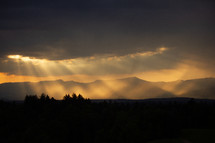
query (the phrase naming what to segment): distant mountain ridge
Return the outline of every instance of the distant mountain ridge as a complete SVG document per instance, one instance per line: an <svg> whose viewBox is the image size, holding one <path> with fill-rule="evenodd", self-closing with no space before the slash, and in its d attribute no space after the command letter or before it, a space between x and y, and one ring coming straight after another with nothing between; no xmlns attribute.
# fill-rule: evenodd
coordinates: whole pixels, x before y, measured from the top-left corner
<svg viewBox="0 0 215 143"><path fill-rule="evenodd" d="M35 94L39 95L42 93L48 94L55 97L57 99L61 99L66 94L75 92L75 93L79 94L79 93L86 97L93 99L137 99L160 98L188 97L191 98L215 99L215 78L210 78L187 80L183 81L167 82L151 82L140 79L136 77L132 77L128 78L112 80L97 80L93 82L86 83L82 83L73 81L65 81L61 80L51 81L29 82L13 83L8 83L0 84L0 99L11 100L23 100L26 94Z"/></svg>

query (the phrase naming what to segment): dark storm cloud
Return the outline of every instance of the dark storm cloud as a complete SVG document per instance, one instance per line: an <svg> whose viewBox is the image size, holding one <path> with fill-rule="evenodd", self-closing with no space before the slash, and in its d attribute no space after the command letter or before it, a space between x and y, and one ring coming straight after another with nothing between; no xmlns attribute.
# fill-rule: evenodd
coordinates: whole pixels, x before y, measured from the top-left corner
<svg viewBox="0 0 215 143"><path fill-rule="evenodd" d="M46 0L48 1L36 0L27 1L7 0L0 3L0 57L13 54L18 54L27 56L31 56L39 58L58 59L63 59L96 55L101 54L112 54L121 55L138 52L153 50L161 46L173 48L179 53L178 56L186 55L186 53L191 53L210 60L213 59L214 44L215 22L214 18L215 14L214 7L215 2L212 0L192 0L188 1L182 0L117 0L81 0L77 1L71 0Z"/></svg>

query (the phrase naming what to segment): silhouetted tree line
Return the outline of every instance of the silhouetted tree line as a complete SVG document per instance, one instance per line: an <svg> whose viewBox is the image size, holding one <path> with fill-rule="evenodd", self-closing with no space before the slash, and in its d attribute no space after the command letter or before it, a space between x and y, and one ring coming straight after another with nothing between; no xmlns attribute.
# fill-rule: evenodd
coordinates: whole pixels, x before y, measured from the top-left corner
<svg viewBox="0 0 215 143"><path fill-rule="evenodd" d="M37 95L26 95L25 99L24 100L24 104L34 105L35 104L43 104L52 103L56 103L57 100L52 97L50 98L47 94L46 96L43 92L41 95L41 96L38 97ZM64 104L75 103L86 103L88 102L89 104L90 100L91 99L87 98L86 99L80 94L77 96L74 92L71 97L70 94L66 94L63 98L63 100L62 100Z"/></svg>
<svg viewBox="0 0 215 143"><path fill-rule="evenodd" d="M161 102L135 102L135 103L107 101L101 102L94 102L89 99L85 98L81 95L76 95L75 93L71 95L68 94L63 97L63 100L56 100L44 94L38 97L37 95L27 95L23 103L8 102L0 101L0 134L2 142L31 143L65 143L69 142L76 143L111 143L115 142L132 143L139 142L146 143L152 140L167 138L182 138L181 130L189 128L196 129L215 129L215 103L201 102L195 102L195 99L185 103L177 102L169 102L165 103Z"/></svg>

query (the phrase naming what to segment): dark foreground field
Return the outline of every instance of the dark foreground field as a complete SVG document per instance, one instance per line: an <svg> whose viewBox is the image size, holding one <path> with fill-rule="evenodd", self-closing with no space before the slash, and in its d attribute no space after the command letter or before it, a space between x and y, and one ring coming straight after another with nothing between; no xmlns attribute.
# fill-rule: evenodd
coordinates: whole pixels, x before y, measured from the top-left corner
<svg viewBox="0 0 215 143"><path fill-rule="evenodd" d="M146 143L215 143L215 102L210 100L178 99L166 99L160 100L158 99L137 101L125 100L98 100L100 101L85 99L81 96L72 95L71 98L68 94L62 101L58 101L45 95L43 95L38 98L37 96L26 96L25 101L23 102L8 102L0 101L0 142L13 142L20 143L24 142L29 143L88 143L116 143L120 142L125 143L133 143L137 142Z"/></svg>

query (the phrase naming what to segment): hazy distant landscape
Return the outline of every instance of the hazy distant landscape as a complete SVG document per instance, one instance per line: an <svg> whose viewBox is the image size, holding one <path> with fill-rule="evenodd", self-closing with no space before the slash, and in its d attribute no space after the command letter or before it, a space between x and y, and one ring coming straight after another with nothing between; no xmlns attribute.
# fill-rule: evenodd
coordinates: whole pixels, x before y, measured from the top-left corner
<svg viewBox="0 0 215 143"><path fill-rule="evenodd" d="M88 98L95 99L137 99L160 98L165 98L184 97L206 99L215 99L215 79L213 78L198 79L182 81L168 82L151 82L142 80L135 77L131 77L133 78L129 78L114 80L98 80L94 82L86 83L82 83L71 81L65 81L61 80L53 81L29 82L17 83L8 83L0 84L0 99L11 100L23 100L26 95L32 95L44 93L54 97L57 99L61 99L66 94L70 94L74 93L81 94Z"/></svg>

